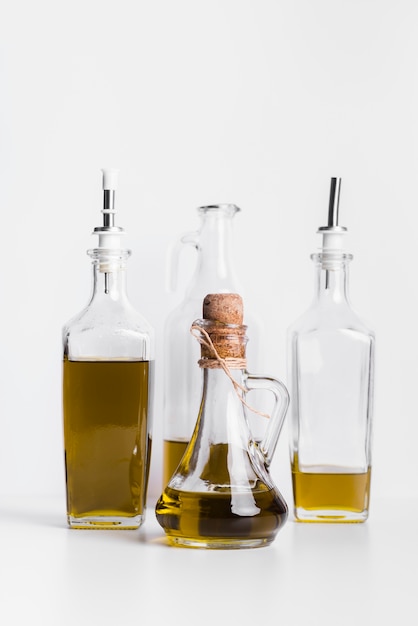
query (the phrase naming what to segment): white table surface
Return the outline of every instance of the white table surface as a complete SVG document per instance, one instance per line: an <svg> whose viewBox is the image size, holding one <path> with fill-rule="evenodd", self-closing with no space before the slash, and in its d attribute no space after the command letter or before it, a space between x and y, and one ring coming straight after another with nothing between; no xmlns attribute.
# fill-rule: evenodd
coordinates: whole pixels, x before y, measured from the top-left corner
<svg viewBox="0 0 418 626"><path fill-rule="evenodd" d="M283 626L304 625L357 625L386 623L418 624L418 500L387 499L372 501L370 519L364 524L298 524L291 517L270 547L244 550L203 550L174 548L166 544L164 533L155 520L152 503L148 505L146 522L138 531L107 531L71 530L66 526L65 503L62 498L30 498L3 497L0 503L0 625L9 626L28 624L58 625L189 624L275 624Z"/></svg>

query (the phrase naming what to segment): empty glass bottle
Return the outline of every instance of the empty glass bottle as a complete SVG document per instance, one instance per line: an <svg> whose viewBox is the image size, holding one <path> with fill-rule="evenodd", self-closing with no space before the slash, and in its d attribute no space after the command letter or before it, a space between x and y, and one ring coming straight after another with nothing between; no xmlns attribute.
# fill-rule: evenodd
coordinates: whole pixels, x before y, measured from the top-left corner
<svg viewBox="0 0 418 626"><path fill-rule="evenodd" d="M353 256L343 251L342 244L346 229L338 225L338 211L341 179L332 178L329 211L328 226L318 229L323 238L322 251L311 256L316 269L316 283L314 300L308 311L288 329L288 382L291 399L290 407L291 459L295 518L299 521L328 522L362 522L368 518L371 469L371 431L373 398L374 334L352 309L348 297L348 265Z"/></svg>
<svg viewBox="0 0 418 626"><path fill-rule="evenodd" d="M114 225L114 200L116 185L116 171L103 169L104 206L103 211L103 226L93 229L99 240L99 247L88 251L93 264L93 290L90 303L63 327L63 409L68 525L73 528L101 528L124 529L138 528L144 520L151 447L151 414L154 340L152 328L129 302L126 290L126 264L131 251L121 248L123 229Z"/></svg>
<svg viewBox="0 0 418 626"><path fill-rule="evenodd" d="M232 260L232 230L233 218L241 210L231 203L199 207L198 212L201 222L199 231L185 234L181 239L181 245L176 245L170 265L172 275L171 284L175 283L179 252L184 244L192 245L197 251L197 262L194 274L182 301L167 317L164 329L164 396L163 400L164 422L163 463L163 487L167 484L181 459L191 437L195 425L201 393L201 381L199 369L195 367L199 357L199 346L190 334L190 321L200 317L203 298L208 293L229 293L238 291L237 281ZM255 316L251 313L245 317L254 330L251 351L252 361L257 368L259 361L260 328Z"/></svg>
<svg viewBox="0 0 418 626"><path fill-rule="evenodd" d="M197 422L190 442L178 467L156 504L156 516L171 544L187 547L220 548L235 548L256 547L270 544L287 519L288 512L287 505L272 480L268 470L286 413L289 399L285 386L276 379L249 374L246 370L246 327L243 323L242 298L237 294L210 294L204 299L203 318L191 326L202 345L199 364L203 371L203 388ZM266 389L274 393L274 406L263 441L257 442L251 433L244 409L248 390Z"/></svg>

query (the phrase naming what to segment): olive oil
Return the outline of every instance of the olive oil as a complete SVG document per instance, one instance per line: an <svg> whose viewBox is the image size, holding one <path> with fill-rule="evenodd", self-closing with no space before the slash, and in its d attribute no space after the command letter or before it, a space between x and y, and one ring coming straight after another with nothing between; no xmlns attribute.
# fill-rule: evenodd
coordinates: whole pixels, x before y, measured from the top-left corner
<svg viewBox="0 0 418 626"><path fill-rule="evenodd" d="M187 492L166 487L158 503L157 519L164 530L170 543L181 546L213 548L256 547L270 544L287 518L287 507L277 491L259 482L252 490L229 489L225 491L201 492Z"/></svg>
<svg viewBox="0 0 418 626"><path fill-rule="evenodd" d="M63 403L68 523L73 528L138 528L144 516L151 447L149 408L149 389L150 363L146 361L73 361L65 358L63 368Z"/></svg>
<svg viewBox="0 0 418 626"><path fill-rule="evenodd" d="M188 445L189 441L175 440L164 440L163 445L163 488L167 485L178 466Z"/></svg>
<svg viewBox="0 0 418 626"><path fill-rule="evenodd" d="M258 478L247 450L235 445L220 443L211 445L207 456L199 471L199 480L204 484L211 484L211 492L189 492L178 488L166 487L156 506L157 520L165 531L171 543L193 547L209 547L213 548L232 547L269 545L287 518L288 510L278 491L268 486ZM176 483L189 473L190 467L196 465L192 449L189 447L176 471Z"/></svg>
<svg viewBox="0 0 418 626"><path fill-rule="evenodd" d="M295 507L295 517L299 521L361 522L367 520L370 489L371 470L361 473L345 473L327 470L316 472L300 472L296 458L292 468L292 478Z"/></svg>

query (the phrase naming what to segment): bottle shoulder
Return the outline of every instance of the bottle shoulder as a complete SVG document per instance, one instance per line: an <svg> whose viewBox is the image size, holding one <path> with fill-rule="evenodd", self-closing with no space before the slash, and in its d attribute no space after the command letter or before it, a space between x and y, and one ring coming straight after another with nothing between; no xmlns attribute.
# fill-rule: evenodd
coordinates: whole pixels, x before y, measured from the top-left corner
<svg viewBox="0 0 418 626"><path fill-rule="evenodd" d="M122 299L116 299L106 298L99 301L91 300L88 304L65 323L64 327L68 328L80 325L85 323L90 324L92 320L102 324L110 323L108 324L116 323L119 327L124 324L148 327L151 331L152 327L147 320L126 298Z"/></svg>
<svg viewBox="0 0 418 626"><path fill-rule="evenodd" d="M87 315L74 318L62 326L62 333L67 336L79 333L86 334L90 332L97 334L99 331L103 336L116 333L129 332L133 336L136 334L142 336L148 335L153 337L155 333L153 328L144 318L138 317L134 318L130 317L125 318L121 317L112 320L106 317L94 316Z"/></svg>
<svg viewBox="0 0 418 626"><path fill-rule="evenodd" d="M152 358L154 350L154 330L147 320L131 306L125 303L124 306L96 306L90 304L64 324L62 328L62 338L65 354L81 357L85 355L116 356L123 356L143 358Z"/></svg>
<svg viewBox="0 0 418 626"><path fill-rule="evenodd" d="M351 330L361 334L366 335L373 339L375 335L369 324L353 309L349 303L343 303L333 306L328 306L324 307L315 302L298 318L289 326L287 332L289 336L308 333L319 332L329 332L345 330Z"/></svg>

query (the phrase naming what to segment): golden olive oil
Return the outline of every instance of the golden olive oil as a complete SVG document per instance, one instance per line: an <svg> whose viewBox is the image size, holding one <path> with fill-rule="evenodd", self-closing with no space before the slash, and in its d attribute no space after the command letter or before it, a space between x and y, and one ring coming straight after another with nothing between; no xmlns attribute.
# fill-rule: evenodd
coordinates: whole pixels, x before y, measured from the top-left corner
<svg viewBox="0 0 418 626"><path fill-rule="evenodd" d="M262 484L250 491L210 492L195 493L178 490L167 487L160 498L157 516L159 522L171 543L193 547L234 547L235 542L239 548L245 544L249 546L267 545L273 541L279 529L287 519L287 508L274 489L270 489Z"/></svg>
<svg viewBox="0 0 418 626"><path fill-rule="evenodd" d="M332 471L310 472L301 472L298 466L296 457L292 467L292 478L296 518L300 521L336 521L364 521L367 517L370 489L371 469L361 473L345 473Z"/></svg>
<svg viewBox="0 0 418 626"><path fill-rule="evenodd" d="M149 387L150 365L148 361L72 361L65 359L63 366L63 406L68 520L71 527L86 528L136 528L143 522L151 449L149 402Z"/></svg>
<svg viewBox="0 0 418 626"><path fill-rule="evenodd" d="M277 490L268 486L257 477L247 451L239 447L226 444L212 444L207 458L199 472L199 479L206 484L211 484L211 491L186 491L166 486L156 506L157 520L166 533L171 543L191 547L227 548L266 545L272 542L280 527L285 523L288 513L287 505ZM194 461L192 451L189 447L176 472L176 478L186 477ZM239 481L234 477L239 468Z"/></svg>
<svg viewBox="0 0 418 626"><path fill-rule="evenodd" d="M188 445L189 441L175 440L164 440L163 445L163 488L167 485L178 466Z"/></svg>

